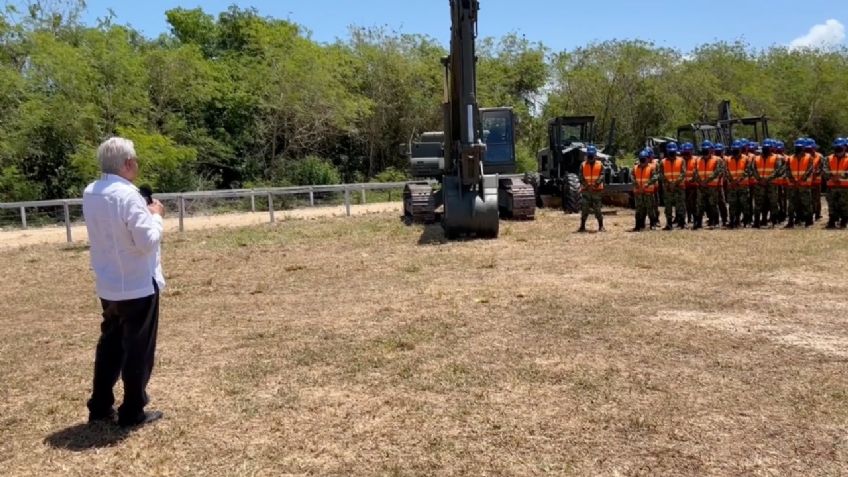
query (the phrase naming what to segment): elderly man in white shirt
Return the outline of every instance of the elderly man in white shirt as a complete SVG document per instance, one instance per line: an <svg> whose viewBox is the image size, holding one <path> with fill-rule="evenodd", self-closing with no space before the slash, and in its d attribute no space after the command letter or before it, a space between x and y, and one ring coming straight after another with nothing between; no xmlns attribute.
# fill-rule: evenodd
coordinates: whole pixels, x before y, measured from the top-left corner
<svg viewBox="0 0 848 477"><path fill-rule="evenodd" d="M83 212L90 242L91 265L96 279L96 290L103 308L100 340L97 345L94 369L93 392L88 402L89 422L117 420L119 426L132 427L155 421L163 416L161 412L143 410L149 401L146 389L153 369L159 314L159 293L165 286L160 259L160 244L162 240L164 207L157 199L147 203L133 183L138 176L139 164L132 141L122 138L112 138L99 145L97 156L103 175L85 189L83 200ZM113 388L120 376L124 386L124 399L117 412L113 409L114 400Z"/></svg>

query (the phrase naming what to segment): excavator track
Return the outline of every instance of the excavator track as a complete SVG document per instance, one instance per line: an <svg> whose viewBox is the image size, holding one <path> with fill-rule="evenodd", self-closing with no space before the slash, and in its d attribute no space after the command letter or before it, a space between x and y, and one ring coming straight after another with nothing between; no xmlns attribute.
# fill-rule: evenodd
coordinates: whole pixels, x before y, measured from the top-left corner
<svg viewBox="0 0 848 477"><path fill-rule="evenodd" d="M535 218L536 202L536 197L534 188L520 179L510 178L512 179L501 179L499 186L499 195L501 195L500 205L503 214L510 218L518 220L532 220Z"/></svg>
<svg viewBox="0 0 848 477"><path fill-rule="evenodd" d="M406 219L413 223L424 223L429 224L435 222L435 212L436 208L435 199L432 186L428 183L408 183L404 189L404 215Z"/></svg>

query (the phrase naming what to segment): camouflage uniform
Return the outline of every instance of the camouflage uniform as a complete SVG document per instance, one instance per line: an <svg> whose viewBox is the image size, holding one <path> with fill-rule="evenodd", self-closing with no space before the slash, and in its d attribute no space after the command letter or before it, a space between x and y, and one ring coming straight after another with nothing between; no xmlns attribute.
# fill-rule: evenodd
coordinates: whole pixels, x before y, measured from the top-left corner
<svg viewBox="0 0 848 477"><path fill-rule="evenodd" d="M747 157L741 156L746 162L745 169L742 176L736 179L730 176L728 169L726 169L727 198L727 202L729 206L729 218L731 227L738 227L750 223L752 214L749 199L748 179L753 175L751 170L754 164L749 161Z"/></svg>
<svg viewBox="0 0 848 477"><path fill-rule="evenodd" d="M809 185L803 186L796 186L796 182L804 182L808 180L813 173L813 162L811 158L809 165L804 173L798 178L794 177L790 166L791 156L787 161L786 171L785 175L789 182L787 189L788 211L788 217L789 221L787 227L791 227L798 223L804 222L807 225L812 225L812 199L811 188Z"/></svg>
<svg viewBox="0 0 848 477"><path fill-rule="evenodd" d="M599 230L603 229L602 200L602 190L596 188L603 185L604 177L602 173L600 177L594 184L588 184L584 176L582 164L578 172L579 181L581 185L582 193L581 224L581 230L583 230L587 219L590 214L593 214L597 220L599 225Z"/></svg>
<svg viewBox="0 0 848 477"><path fill-rule="evenodd" d="M685 224L687 215L686 208L685 186L686 168L686 161L684 158L676 157L682 159L682 165L679 177L672 182L667 179L665 168L666 160L660 161L659 174L659 180L663 185L663 193L666 221L666 229L671 229L675 218L679 228L685 228ZM672 215L676 212L676 216Z"/></svg>

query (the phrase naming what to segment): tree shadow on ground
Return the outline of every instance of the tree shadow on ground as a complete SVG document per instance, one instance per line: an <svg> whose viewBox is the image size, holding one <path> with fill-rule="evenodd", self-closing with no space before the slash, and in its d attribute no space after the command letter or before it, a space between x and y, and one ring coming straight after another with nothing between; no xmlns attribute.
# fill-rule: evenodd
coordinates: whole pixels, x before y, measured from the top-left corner
<svg viewBox="0 0 848 477"><path fill-rule="evenodd" d="M76 452L80 452L92 449L110 447L118 444L129 436L131 429L125 429L109 423L80 423L58 431L46 437L44 442L51 447L59 449L64 449Z"/></svg>

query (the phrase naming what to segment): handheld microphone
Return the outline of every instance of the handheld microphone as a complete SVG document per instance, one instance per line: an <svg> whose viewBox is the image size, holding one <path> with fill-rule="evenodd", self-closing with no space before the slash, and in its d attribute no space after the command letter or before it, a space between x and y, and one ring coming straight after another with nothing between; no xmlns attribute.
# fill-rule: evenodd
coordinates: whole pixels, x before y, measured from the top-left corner
<svg viewBox="0 0 848 477"><path fill-rule="evenodd" d="M139 187L139 191L142 196L145 200L147 204L148 205L152 204L152 195L153 193L152 189L149 185L145 184Z"/></svg>

